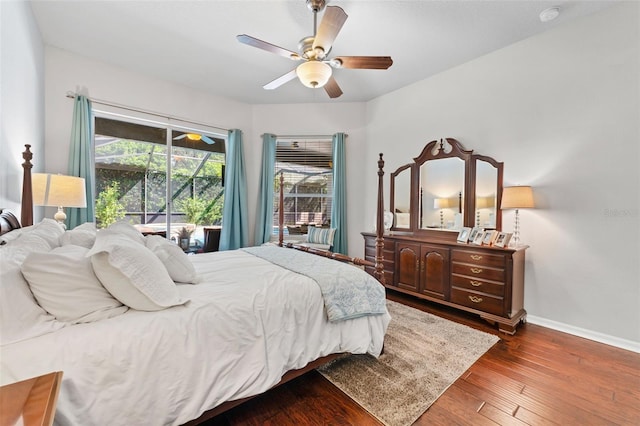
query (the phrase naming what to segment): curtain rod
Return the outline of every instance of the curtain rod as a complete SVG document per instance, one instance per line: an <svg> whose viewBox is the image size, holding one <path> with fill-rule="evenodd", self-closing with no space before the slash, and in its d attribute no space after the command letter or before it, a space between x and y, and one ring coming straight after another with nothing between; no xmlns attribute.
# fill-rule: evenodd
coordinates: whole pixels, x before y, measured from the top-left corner
<svg viewBox="0 0 640 426"><path fill-rule="evenodd" d="M327 138L331 138L334 136L332 135L273 135L278 139L310 139ZM345 134L345 138L349 135ZM266 134L262 134L261 137L262 137Z"/></svg>
<svg viewBox="0 0 640 426"><path fill-rule="evenodd" d="M172 120L177 120L196 125L205 126L228 132L230 130L223 128L217 126L205 123L198 122L178 117L171 116L153 111L140 109L98 99L86 97L93 103L99 104L101 105L110 106L130 111L142 113ZM73 99L77 96L73 91L68 91L65 97Z"/></svg>

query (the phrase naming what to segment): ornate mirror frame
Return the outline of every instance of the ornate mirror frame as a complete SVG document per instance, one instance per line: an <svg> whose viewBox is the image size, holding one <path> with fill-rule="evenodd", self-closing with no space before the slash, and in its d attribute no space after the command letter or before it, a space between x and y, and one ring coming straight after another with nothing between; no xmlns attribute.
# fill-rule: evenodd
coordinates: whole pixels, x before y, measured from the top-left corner
<svg viewBox="0 0 640 426"><path fill-rule="evenodd" d="M474 154L472 150L466 150L460 142L452 137L428 142L419 155L413 159L413 163L406 164L400 167L390 175L390 211L395 213L394 197L398 190L395 186L396 177L408 168L411 172L411 183L410 218L408 227L396 227L395 219L391 231L413 233L433 237L438 239L455 240L457 233L453 232L444 232L439 229L422 228L420 224L422 203L421 172L421 166L426 162L449 158L460 158L464 163L464 183L462 203L462 227L476 227L476 192L478 161L484 161L496 169L495 196L494 209L496 230L501 230L502 220L501 210L499 208L502 195L503 177L503 163L484 155Z"/></svg>

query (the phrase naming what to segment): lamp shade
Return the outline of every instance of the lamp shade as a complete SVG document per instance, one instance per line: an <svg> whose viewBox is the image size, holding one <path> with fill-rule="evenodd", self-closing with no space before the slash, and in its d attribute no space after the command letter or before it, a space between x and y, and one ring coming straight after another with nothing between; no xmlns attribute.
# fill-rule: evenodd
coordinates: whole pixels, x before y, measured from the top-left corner
<svg viewBox="0 0 640 426"><path fill-rule="evenodd" d="M450 198L435 198L434 201L434 209L440 209L449 208L453 207L453 203L452 205Z"/></svg>
<svg viewBox="0 0 640 426"><path fill-rule="evenodd" d="M34 173L32 177L33 199L34 205L64 207L78 207L82 208L86 207L86 199L85 178L71 176L50 174L46 173Z"/></svg>
<svg viewBox="0 0 640 426"><path fill-rule="evenodd" d="M321 88L327 83L332 74L332 69L328 64L318 61L309 61L301 64L296 68L296 73L299 79L302 83L304 85L311 88Z"/></svg>
<svg viewBox="0 0 640 426"><path fill-rule="evenodd" d="M534 204L532 188L529 186L514 186L503 188L503 191L501 203L501 209L533 208Z"/></svg>
<svg viewBox="0 0 640 426"><path fill-rule="evenodd" d="M495 203L495 197L491 196L487 196L489 197L477 197L476 200L476 206L475 204L476 209L481 209L490 208L494 207Z"/></svg>

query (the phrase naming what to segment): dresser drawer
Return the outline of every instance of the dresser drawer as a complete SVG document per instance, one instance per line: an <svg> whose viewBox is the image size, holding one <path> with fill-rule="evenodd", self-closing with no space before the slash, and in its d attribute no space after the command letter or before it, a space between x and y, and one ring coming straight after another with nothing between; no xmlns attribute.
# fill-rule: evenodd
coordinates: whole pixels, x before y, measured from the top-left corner
<svg viewBox="0 0 640 426"><path fill-rule="evenodd" d="M469 291L453 287L451 290L451 302L479 310L485 312L494 314L499 316L503 315L503 298L489 295L484 293L480 293Z"/></svg>
<svg viewBox="0 0 640 426"><path fill-rule="evenodd" d="M476 266L462 263L452 262L452 274L464 275L470 277L501 282L505 282L505 276L504 269L492 268L481 265Z"/></svg>
<svg viewBox="0 0 640 426"><path fill-rule="evenodd" d="M490 254L485 252L479 251L453 249L452 252L452 261L456 262L473 264L497 268L505 268L505 256L500 254Z"/></svg>
<svg viewBox="0 0 640 426"><path fill-rule="evenodd" d="M463 289L477 291L500 297L504 297L504 284L496 282L491 282L470 277L453 274L452 276L451 283L453 287L457 287Z"/></svg>

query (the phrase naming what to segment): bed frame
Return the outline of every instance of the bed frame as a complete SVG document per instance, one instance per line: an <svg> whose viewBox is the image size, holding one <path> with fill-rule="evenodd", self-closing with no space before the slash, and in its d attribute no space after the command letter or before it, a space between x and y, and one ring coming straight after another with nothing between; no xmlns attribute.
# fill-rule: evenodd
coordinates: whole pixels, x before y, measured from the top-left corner
<svg viewBox="0 0 640 426"><path fill-rule="evenodd" d="M384 230L383 169L384 165L383 154L380 153L377 163L378 185L376 223L376 244L375 263L360 258L350 257L345 255L289 243L283 244L284 200L282 174L279 199L279 240L278 245L299 250L344 262L348 262L360 266L374 267L374 277L384 285L383 250L384 245L383 234ZM33 224L32 179L31 181L32 157L29 144L25 144L25 150L22 155L24 160L22 164L23 170L23 181L21 211L21 222L9 211L0 209L0 235L14 229ZM332 360L345 354L338 353L328 355L311 362L303 368L287 372L275 387L287 382ZM228 401L204 413L196 419L190 421L185 424L190 426L200 424L254 397L249 397L243 399Z"/></svg>

